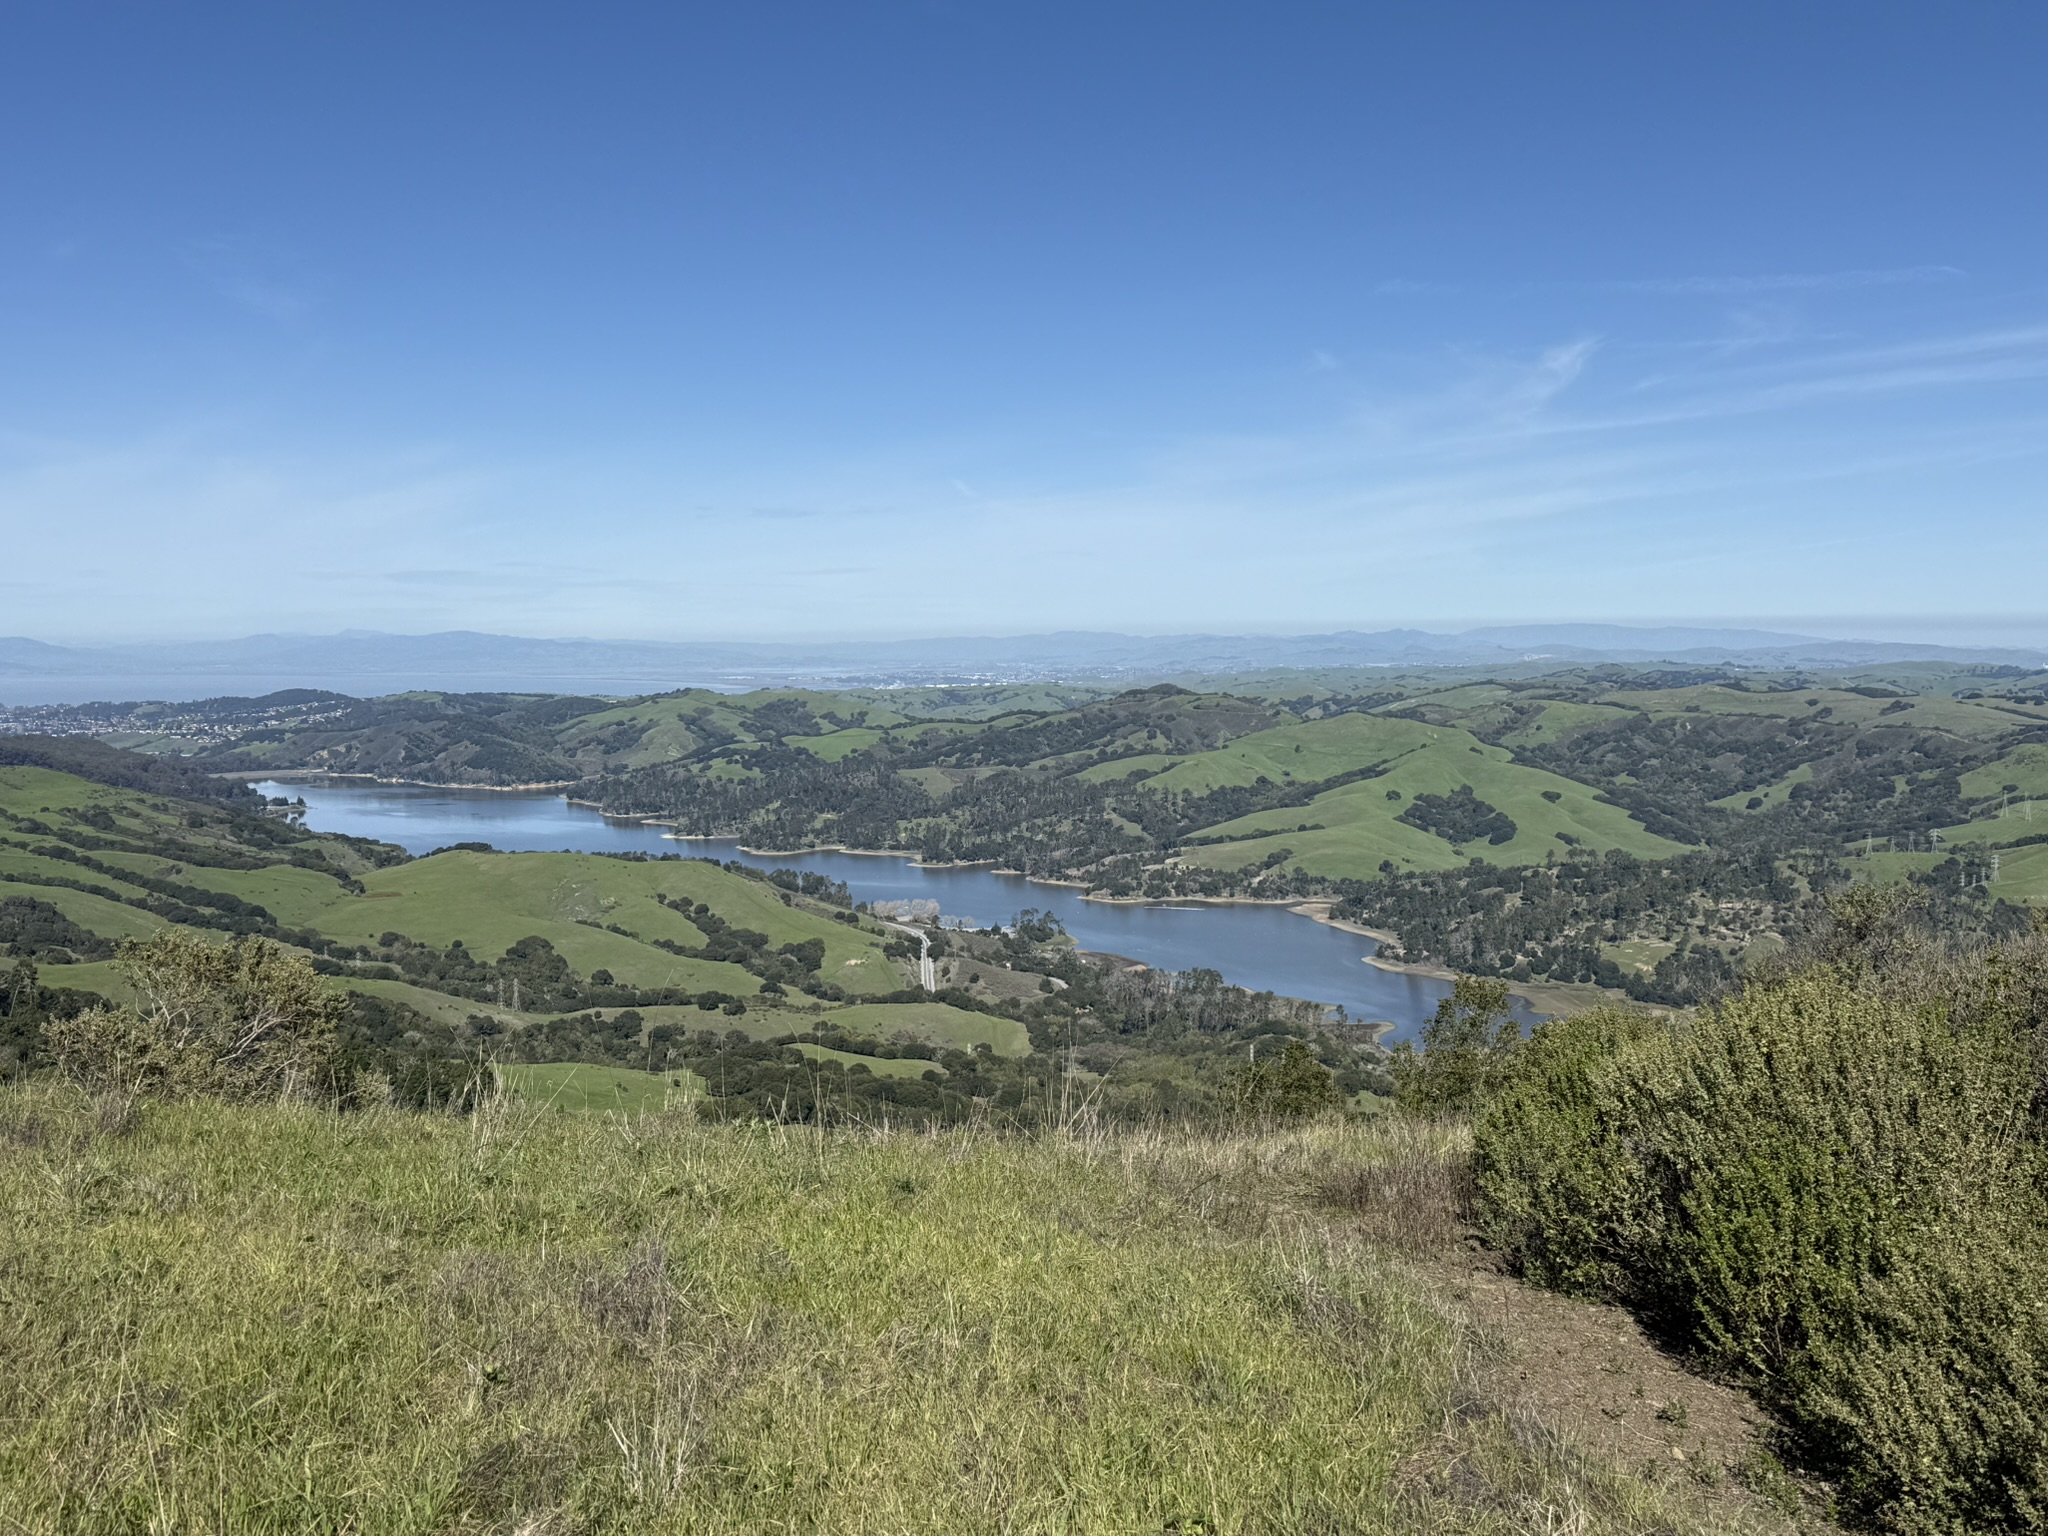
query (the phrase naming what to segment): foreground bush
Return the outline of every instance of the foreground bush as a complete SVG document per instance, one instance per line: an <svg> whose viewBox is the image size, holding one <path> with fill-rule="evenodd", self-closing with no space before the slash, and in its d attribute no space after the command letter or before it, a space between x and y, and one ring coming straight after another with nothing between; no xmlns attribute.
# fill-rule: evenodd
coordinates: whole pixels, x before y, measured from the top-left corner
<svg viewBox="0 0 2048 1536"><path fill-rule="evenodd" d="M203 1095L230 1098L315 1098L335 1096L339 1032L348 1005L328 989L305 955L261 938L243 938L224 943L168 928L147 940L123 943L116 961L139 999L135 1007L97 1008L44 1025L43 1048L60 1071L93 1088L161 1096Z"/></svg>
<svg viewBox="0 0 2048 1536"><path fill-rule="evenodd" d="M471 1118L200 1100L146 1101L125 1121L75 1090L47 1084L0 1090L0 1527L23 1536L123 1533L690 1533L1162 1533L1718 1532L1667 1491L1583 1463L1474 1383L1474 1331L1435 1288L1324 1220L1315 1197L1334 1171L1451 1159L1456 1137L1332 1120L1246 1137L1009 1138L974 1132L878 1135L650 1118L512 1114L501 1100Z"/></svg>
<svg viewBox="0 0 2048 1536"><path fill-rule="evenodd" d="M1524 1278L1561 1290L1633 1300L1639 1259L1630 1238L1650 1216L1644 1209L1655 1197L1641 1168L1621 1092L1620 1073L1643 1049L1669 1045L1668 1029L1643 1015L1621 1009L1604 1009L1540 1025L1501 1070L1497 1089L1479 1119L1474 1155L1477 1224L1490 1246L1512 1256Z"/></svg>
<svg viewBox="0 0 2048 1536"><path fill-rule="evenodd" d="M1867 1519L1906 1531L2040 1530L2048 1520L2048 1162L2038 1133L2035 1021L2013 987L1950 988L1970 1006L1948 1006L1846 968L1824 967L1759 986L1675 1029L1608 1012L1544 1026L1515 1057L1475 1125L1475 1176L1481 1229L1536 1281L1626 1301L1723 1366L1738 1371L1783 1411L1816 1462L1840 1480L1847 1507ZM2011 958L1992 956L1979 969L2012 972Z"/></svg>

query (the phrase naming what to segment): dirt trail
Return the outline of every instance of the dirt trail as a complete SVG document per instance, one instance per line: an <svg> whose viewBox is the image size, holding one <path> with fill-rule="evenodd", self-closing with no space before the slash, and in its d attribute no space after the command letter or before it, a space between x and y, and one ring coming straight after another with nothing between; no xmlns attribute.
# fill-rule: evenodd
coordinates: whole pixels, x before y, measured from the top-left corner
<svg viewBox="0 0 2048 1536"><path fill-rule="evenodd" d="M1804 1497L1770 1453L1773 1423L1745 1392L1696 1374L1661 1346L1623 1309L1535 1289L1504 1273L1491 1253L1471 1248L1430 1262L1448 1294L1465 1303L1487 1338L1483 1376L1496 1399L1527 1411L1556 1434L1594 1454L1653 1479L1684 1486L1731 1514L1802 1529L1834 1529L1815 1517L1811 1489Z"/></svg>
<svg viewBox="0 0 2048 1536"><path fill-rule="evenodd" d="M1322 1188L1330 1205L1351 1212L1358 1237L1397 1253L1419 1270L1431 1288L1466 1314L1479 1336L1473 1388L1489 1411L1532 1426L1596 1463L1624 1468L1700 1502L1731 1531L1835 1530L1818 1512L1826 1506L1825 1489L1804 1488L1785 1473L1774 1453L1775 1425L1746 1392L1699 1374L1617 1306L1570 1298L1525 1284L1507 1272L1498 1255L1484 1249L1464 1216L1473 1194L1463 1161L1424 1153L1412 1158L1340 1172ZM1456 1469L1438 1465L1436 1475L1448 1476Z"/></svg>

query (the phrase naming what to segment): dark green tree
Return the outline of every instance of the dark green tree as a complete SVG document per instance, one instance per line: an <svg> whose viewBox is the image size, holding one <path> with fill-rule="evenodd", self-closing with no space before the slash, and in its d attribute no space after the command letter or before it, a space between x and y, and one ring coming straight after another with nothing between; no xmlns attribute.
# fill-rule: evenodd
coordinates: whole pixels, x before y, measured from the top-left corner
<svg viewBox="0 0 2048 1536"><path fill-rule="evenodd" d="M0 974L0 1079L23 1073L37 1053L42 1025L41 994L35 965L29 958L18 959L8 973Z"/></svg>
<svg viewBox="0 0 2048 1536"><path fill-rule="evenodd" d="M1236 1103L1241 1113L1264 1119L1302 1119L1337 1107L1343 1098L1333 1075L1317 1060L1304 1041L1295 1038L1277 1057L1249 1061L1237 1070L1232 1085Z"/></svg>
<svg viewBox="0 0 2048 1536"><path fill-rule="evenodd" d="M1422 1052L1418 1053L1405 1041L1395 1050L1394 1071L1397 1104L1404 1112L1427 1117L1444 1117L1470 1114L1491 1094L1520 1043L1520 1027L1511 1015L1507 983L1501 980L1459 975L1449 997L1442 999L1421 1033Z"/></svg>

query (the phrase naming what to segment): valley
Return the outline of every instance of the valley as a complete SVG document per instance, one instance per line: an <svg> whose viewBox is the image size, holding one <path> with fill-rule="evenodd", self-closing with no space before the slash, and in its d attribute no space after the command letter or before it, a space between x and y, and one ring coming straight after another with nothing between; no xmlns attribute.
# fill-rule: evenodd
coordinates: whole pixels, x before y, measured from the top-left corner
<svg viewBox="0 0 2048 1536"><path fill-rule="evenodd" d="M2010 931L2024 906L2048 901L2048 848L2030 818L2048 814L2048 675L2015 665L1921 661L1810 672L1603 665L1282 671L1125 691L1032 685L727 693L695 689L632 698L422 693L363 700L316 692L172 706L177 728L151 734L144 706L105 706L103 739L216 775L313 776L476 789L544 785L607 814L775 855L820 848L910 850L927 866L975 864L1068 884L1098 899L1325 901L1338 918L1397 936L1384 958L1503 976L1526 986L1600 987L1660 1006L1688 1007L1779 946L1800 905L1827 887L1873 877L1919 882L1953 928Z"/></svg>
<svg viewBox="0 0 2048 1536"><path fill-rule="evenodd" d="M1127 973L1127 963L1078 951L1057 920L1039 911L989 913L980 929L916 936L855 908L844 884L811 872L659 853L497 852L473 842L415 857L393 843L308 830L291 809L172 759L147 759L82 738L15 738L0 772L0 1077L35 1067L44 1023L134 995L123 943L171 936L263 938L303 956L348 1003L347 1064L353 1078L417 1107L457 1102L489 1078L550 1104L612 1105L606 1094L682 1091L710 1114L949 1123L977 1116L1032 1119L1077 1084L1105 1114L1138 1116L1169 1104L1185 1115L1231 1112L1235 1063L1261 1042L1308 1041L1353 1096L1369 1097L1387 1086L1375 1032L1318 1003L1228 985L1214 971ZM927 941L935 960L931 986L920 985L918 955ZM558 1066L594 1069L574 1091Z"/></svg>

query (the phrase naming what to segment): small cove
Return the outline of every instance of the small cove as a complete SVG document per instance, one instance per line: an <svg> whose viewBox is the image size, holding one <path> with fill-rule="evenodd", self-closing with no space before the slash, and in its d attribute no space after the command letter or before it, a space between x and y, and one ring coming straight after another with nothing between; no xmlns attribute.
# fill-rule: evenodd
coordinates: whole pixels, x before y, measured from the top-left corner
<svg viewBox="0 0 2048 1536"><path fill-rule="evenodd" d="M739 861L753 867L806 869L845 883L857 900L936 899L945 917L979 926L1007 922L1024 907L1052 911L1082 948L1118 954L1163 970L1212 969L1234 984L1343 1006L1352 1019L1391 1022L1389 1039L1410 1038L1450 987L1435 977L1383 970L1364 962L1376 947L1372 939L1310 920L1279 905L1103 902L1086 900L1077 889L980 868L922 867L902 856L821 851L782 855L746 853L735 839L670 839L662 827L606 817L553 791L491 791L320 780L312 783L257 782L258 793L305 798L310 829L378 839L420 855L459 842L482 842L504 851L630 852Z"/></svg>

